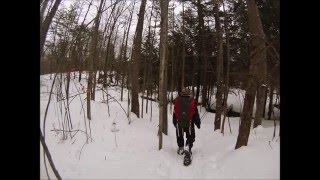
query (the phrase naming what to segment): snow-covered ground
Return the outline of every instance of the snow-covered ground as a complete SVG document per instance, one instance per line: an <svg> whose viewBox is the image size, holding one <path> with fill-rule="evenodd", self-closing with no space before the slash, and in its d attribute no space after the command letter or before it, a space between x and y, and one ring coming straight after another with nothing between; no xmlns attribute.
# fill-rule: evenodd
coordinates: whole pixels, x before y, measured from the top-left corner
<svg viewBox="0 0 320 180"><path fill-rule="evenodd" d="M235 150L239 124L239 117L230 118L232 134L227 121L225 125L225 134L223 135L218 131L214 131L214 113L206 113L204 108L199 109L202 120L201 129L196 129L196 138L193 149L193 163L187 167L183 166L183 157L176 153L177 147L175 129L172 123L172 115L168 106L168 135L163 135L163 148L158 150L159 141L157 137L159 112L157 103L152 102L152 117L151 113L150 100L148 106L148 113L145 113L145 100L143 118L137 118L134 114L130 114L130 124L125 112L127 108L127 90L124 90L124 100L120 102L120 87L108 87L108 93L116 99L109 99L109 114L106 102L106 94L98 89L96 93L96 101L91 101L92 119L90 123L92 139L87 140L87 134L90 136L89 121L85 120L86 112L86 94L82 91L86 89L86 79L81 80L81 86L78 81L72 79L70 89L70 113L73 127L66 140L63 140L62 128L65 117L65 101L58 101L56 95L52 95L46 122L45 139L56 167L63 179L280 179L280 148L279 125L277 121L276 136L273 140L274 122L263 120L262 125L255 129L251 129L248 145ZM42 129L44 116L49 96L52 80L49 80L49 75L44 75L40 77L41 84L40 105L41 111L40 120ZM40 158L40 179L48 179L43 160L43 150L41 145ZM239 106L240 101L235 100L240 98L235 95L229 99L235 106ZM50 178L55 178L48 162L47 163ZM72 96L82 92L81 96Z"/></svg>

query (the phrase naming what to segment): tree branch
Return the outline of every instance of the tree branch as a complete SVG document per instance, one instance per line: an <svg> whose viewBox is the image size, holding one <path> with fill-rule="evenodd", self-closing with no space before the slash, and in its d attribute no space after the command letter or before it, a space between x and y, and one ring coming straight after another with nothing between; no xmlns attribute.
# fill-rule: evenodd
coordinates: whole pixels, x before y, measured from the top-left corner
<svg viewBox="0 0 320 180"><path fill-rule="evenodd" d="M61 180L62 179L53 162L51 155L47 146L45 142L44 137L41 131L41 127L40 129L40 140L41 142L46 155L47 155L47 157L54 173L57 178L57 179Z"/></svg>

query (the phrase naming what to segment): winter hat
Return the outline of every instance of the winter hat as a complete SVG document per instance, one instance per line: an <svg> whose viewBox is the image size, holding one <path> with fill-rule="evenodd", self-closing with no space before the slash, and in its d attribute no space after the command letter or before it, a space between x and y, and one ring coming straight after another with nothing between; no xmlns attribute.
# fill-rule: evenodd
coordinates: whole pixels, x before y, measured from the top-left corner
<svg viewBox="0 0 320 180"><path fill-rule="evenodd" d="M180 94L182 96L190 96L191 94L189 89L185 88L183 88Z"/></svg>

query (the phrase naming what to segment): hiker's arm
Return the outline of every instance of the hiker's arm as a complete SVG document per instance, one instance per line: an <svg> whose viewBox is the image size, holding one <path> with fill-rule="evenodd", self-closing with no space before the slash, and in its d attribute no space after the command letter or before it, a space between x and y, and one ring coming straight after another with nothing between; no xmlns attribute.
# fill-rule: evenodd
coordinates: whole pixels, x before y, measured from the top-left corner
<svg viewBox="0 0 320 180"><path fill-rule="evenodd" d="M193 119L194 122L198 129L200 129L201 122L200 119L198 109L196 105L195 107L195 113Z"/></svg>
<svg viewBox="0 0 320 180"><path fill-rule="evenodd" d="M174 112L173 114L173 125L176 127L177 120Z"/></svg>

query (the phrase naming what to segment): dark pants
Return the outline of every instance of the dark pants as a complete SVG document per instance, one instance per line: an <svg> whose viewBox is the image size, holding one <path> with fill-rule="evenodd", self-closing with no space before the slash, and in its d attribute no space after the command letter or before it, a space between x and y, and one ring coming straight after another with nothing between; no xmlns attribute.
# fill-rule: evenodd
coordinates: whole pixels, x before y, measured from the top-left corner
<svg viewBox="0 0 320 180"><path fill-rule="evenodd" d="M177 126L176 131L177 142L179 147L184 147L184 134L186 134L186 145L189 145L190 150L193 146L193 142L195 141L195 135L194 124L193 122L189 128L181 128Z"/></svg>

